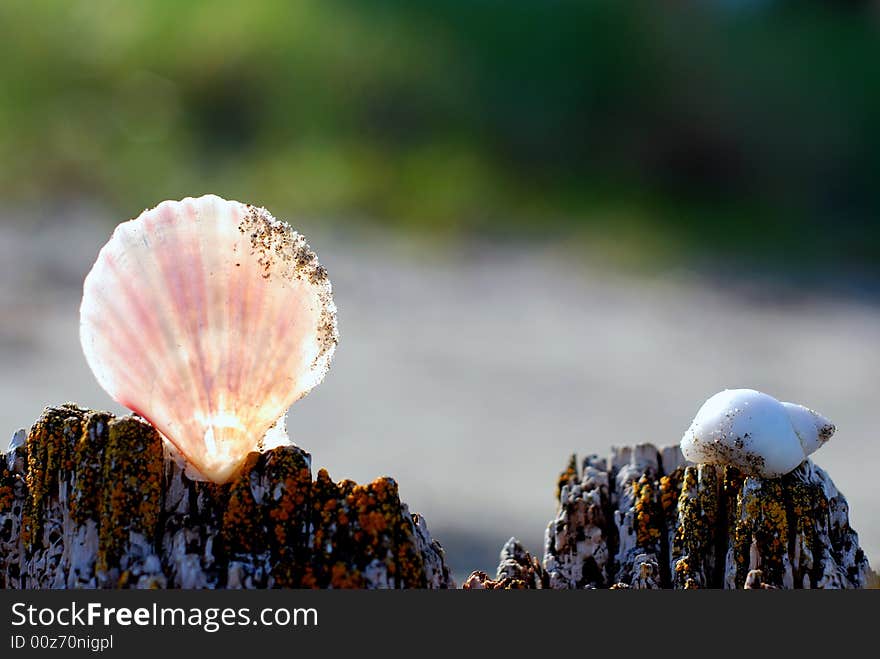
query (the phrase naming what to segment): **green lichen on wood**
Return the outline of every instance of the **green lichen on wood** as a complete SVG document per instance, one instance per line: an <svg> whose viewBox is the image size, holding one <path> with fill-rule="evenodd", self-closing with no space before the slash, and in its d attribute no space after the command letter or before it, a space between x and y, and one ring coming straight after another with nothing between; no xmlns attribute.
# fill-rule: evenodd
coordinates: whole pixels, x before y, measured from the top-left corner
<svg viewBox="0 0 880 659"><path fill-rule="evenodd" d="M721 570L729 545L734 565L734 585L744 587L749 570L756 568L755 561L759 561L764 580L769 584L780 586L793 566L795 544L799 542L798 565L792 576L799 587L807 576L807 584L815 583L812 565L804 556L818 542L814 521L822 518L827 511L827 503L820 487L806 483L794 472L779 479L761 479L743 476L736 468L702 465L685 469L678 505L678 522L673 540L672 554L676 561L673 578L680 588L692 579L694 586L721 587Z"/></svg>
<svg viewBox="0 0 880 659"><path fill-rule="evenodd" d="M81 525L92 519L98 528L97 569L105 570L119 558L125 548L130 531L139 532L150 538L156 533L161 511L163 445L158 434L151 426L135 418L114 419L107 413L82 409L73 404L46 408L29 433L27 443L26 500L22 518L22 540L27 551L32 552L41 545L46 506L61 502L61 479L65 481L67 512L74 523Z"/></svg>
<svg viewBox="0 0 880 659"><path fill-rule="evenodd" d="M149 539L156 537L162 509L163 477L163 451L161 438L155 429L132 416L111 420L108 425L108 435L104 453L100 509L98 569L104 571L117 562L125 550L132 532L140 533Z"/></svg>
<svg viewBox="0 0 880 659"><path fill-rule="evenodd" d="M800 560L793 567L793 580L795 584L816 587L818 567L815 554L821 551L817 524L817 520L826 519L828 512L828 502L821 487L807 482L795 472L785 477L786 487L786 508L790 529L789 553L798 556Z"/></svg>
<svg viewBox="0 0 880 659"><path fill-rule="evenodd" d="M749 477L744 482L737 501L737 522L734 534L734 553L736 564L736 587L743 587L749 570L758 566L762 571L766 583L782 586L785 566L788 559L789 535L789 522L786 510L785 488L781 479L760 479ZM761 558L760 566L750 565L753 548Z"/></svg>
<svg viewBox="0 0 880 659"><path fill-rule="evenodd" d="M698 475L697 469L693 467L687 467L683 473L677 507L678 511L677 523L672 543L672 556L675 561L674 566L673 580L675 584L680 585L684 584L689 580L694 580L699 573L695 562L691 557L698 548L702 546L701 537L703 533L700 511L699 493L697 485Z"/></svg>
<svg viewBox="0 0 880 659"><path fill-rule="evenodd" d="M826 473L808 459L791 473L776 479L745 477L736 467L706 464L686 466L676 446L659 452L651 445L615 448L607 470L604 461L592 460L590 476L579 481L575 461L571 458L556 482L560 504L546 534L543 566L548 588L618 587L623 588L744 588L751 572L752 587L773 588L859 588L870 582L869 568L855 532L849 525L847 504ZM472 574L467 583L470 588L514 587L501 569L511 564L503 553L496 580L479 571ZM615 577L608 583L590 572L597 550L607 556L605 572ZM610 484L610 494L601 505L583 503L597 489L602 493ZM594 514L594 510L607 510L607 515Z"/></svg>
<svg viewBox="0 0 880 659"><path fill-rule="evenodd" d="M9 469L4 461L0 470L0 514L12 514L27 525L27 542L32 553L21 564L34 563L13 577L18 587L43 587L63 583L93 587L156 587L184 583L199 587L413 587L449 585L448 573L428 575L423 550L442 563L442 550L427 537L417 534L414 520L400 500L396 482L386 477L362 486L350 481L335 483L323 469L313 482L309 455L293 445L250 455L240 473L230 483L218 484L192 481L165 453L162 438L150 424L135 416L120 418L68 405L46 409L15 456L24 476ZM23 537L15 521L12 540L16 547ZM77 557L72 561L66 542L76 543ZM61 533L46 534L42 529L49 524Z"/></svg>
<svg viewBox="0 0 880 659"><path fill-rule="evenodd" d="M73 465L74 446L80 435L83 417L87 411L71 403L67 403L57 407L47 407L32 428L28 438L28 456L26 481L28 490L28 497L24 511L22 527L22 539L26 550L32 550L39 541L43 530L43 520L44 508L50 494L57 491L59 474L62 470L69 471Z"/></svg>
<svg viewBox="0 0 880 659"><path fill-rule="evenodd" d="M743 588L750 570L760 569L763 582L772 587L814 587L820 575L816 557L822 550L819 525L828 517L829 502L821 484L809 482L805 466L777 479L746 477L735 468L702 465L685 469L678 501L678 520L672 542L673 582L676 587L724 587L724 568L733 568L730 585ZM726 566L729 549L732 565Z"/></svg>
<svg viewBox="0 0 880 659"><path fill-rule="evenodd" d="M700 498L700 503L704 522L709 529L716 529L721 506L720 495L720 490L718 478L718 467L706 464L698 466L698 475ZM714 538L708 537L704 537L707 542Z"/></svg>
<svg viewBox="0 0 880 659"><path fill-rule="evenodd" d="M711 587L717 558L716 551L718 528L717 523L721 507L718 471L714 465L702 465L698 467L686 467L683 472L680 495L678 499L678 518L672 542L672 556L674 561L673 582L680 587Z"/></svg>
<svg viewBox="0 0 880 659"><path fill-rule="evenodd" d="M112 415L105 412L90 412L83 417L80 436L74 445L74 457L73 486L69 496L69 506L71 518L80 525L90 519L100 523L99 510L102 496L104 451L106 446L108 428Z"/></svg>
<svg viewBox="0 0 880 659"><path fill-rule="evenodd" d="M725 527L728 531L728 535L732 534L736 524L736 512L737 514L736 502L739 496L745 477L743 473L733 466L722 466L721 489L721 495L722 509L721 513L725 518L726 522Z"/></svg>

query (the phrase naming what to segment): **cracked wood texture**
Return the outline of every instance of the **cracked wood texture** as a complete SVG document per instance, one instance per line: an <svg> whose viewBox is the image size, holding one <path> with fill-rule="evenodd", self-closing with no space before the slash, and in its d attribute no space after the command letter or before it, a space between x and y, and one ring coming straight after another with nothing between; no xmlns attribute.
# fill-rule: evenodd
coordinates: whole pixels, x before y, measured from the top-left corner
<svg viewBox="0 0 880 659"><path fill-rule="evenodd" d="M861 588L877 583L850 523L847 502L826 472L808 459L792 472L775 480L745 476L732 467L686 464L677 446L660 449L648 443L632 447L614 448L609 460L591 454L580 465L573 455L557 486L558 512L547 528L543 560L539 563L514 537L504 546L495 579L482 572L472 573L463 586L467 589L551 588L556 589L605 588L680 589L703 588Z"/></svg>
<svg viewBox="0 0 880 659"><path fill-rule="evenodd" d="M223 485L190 480L165 448L155 428L135 416L120 417L67 404L46 409L29 433L18 432L0 465L0 589L54 588L453 588L442 547L432 539L423 518L409 513L392 478L380 478L365 486L348 481L334 482L323 469L313 479L309 454L294 446L251 454L238 479Z"/></svg>

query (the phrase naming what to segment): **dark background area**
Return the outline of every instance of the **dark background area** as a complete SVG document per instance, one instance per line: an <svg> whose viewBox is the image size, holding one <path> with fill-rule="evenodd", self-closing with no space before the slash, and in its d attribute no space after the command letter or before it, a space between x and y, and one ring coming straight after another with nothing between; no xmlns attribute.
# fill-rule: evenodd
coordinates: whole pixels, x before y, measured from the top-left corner
<svg viewBox="0 0 880 659"><path fill-rule="evenodd" d="M872 278L880 259L878 175L880 171L880 43L875 2L757 1L652 2L496 0L324 0L320 2L4 2L0 10L0 192L7 201L52 204L86 196L130 217L159 200L214 189L236 198L258 199L271 208L338 221L376 222L441 236L475 232L492 237L560 237L609 248L614 258L641 265L677 260L758 271L824 280L828 272Z"/></svg>

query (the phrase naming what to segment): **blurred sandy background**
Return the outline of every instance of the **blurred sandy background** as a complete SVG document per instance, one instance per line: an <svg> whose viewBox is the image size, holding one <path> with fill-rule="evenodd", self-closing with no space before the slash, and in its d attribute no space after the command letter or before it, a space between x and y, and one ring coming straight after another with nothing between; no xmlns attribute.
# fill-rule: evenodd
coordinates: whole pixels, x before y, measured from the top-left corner
<svg viewBox="0 0 880 659"><path fill-rule="evenodd" d="M880 560L876 473L880 455L873 416L880 400L880 309L878 305L880 132L880 23L872 2L675 2L671 3L555 2L352 2L213 3L7 2L0 7L0 426L6 435L33 422L45 404L68 401L121 412L97 386L78 347L80 282L115 224L164 199L208 192L265 205L304 232L330 272L339 309L341 343L326 381L291 410L289 432L336 479L393 475L412 510L424 513L459 577L473 569L493 571L501 544L514 534L540 554L544 527L554 513L553 482L570 453L607 453L613 443L676 443L703 400L721 388L749 386L820 410L838 425L838 435L814 457L849 498L854 526L875 568Z"/></svg>

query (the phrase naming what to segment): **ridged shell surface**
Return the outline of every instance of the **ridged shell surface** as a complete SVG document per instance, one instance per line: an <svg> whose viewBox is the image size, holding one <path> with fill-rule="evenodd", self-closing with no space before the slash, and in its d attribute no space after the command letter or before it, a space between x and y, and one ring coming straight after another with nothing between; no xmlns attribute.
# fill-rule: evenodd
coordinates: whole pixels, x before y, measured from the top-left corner
<svg viewBox="0 0 880 659"><path fill-rule="evenodd" d="M301 235L260 208L210 195L178 201L167 201L118 226L85 279L80 320L80 338L87 361L102 387L117 401L149 420L203 478L223 483L234 475L250 451L257 449L265 433L285 414L288 407L320 382L328 368L337 340L335 310L328 276Z"/></svg>

